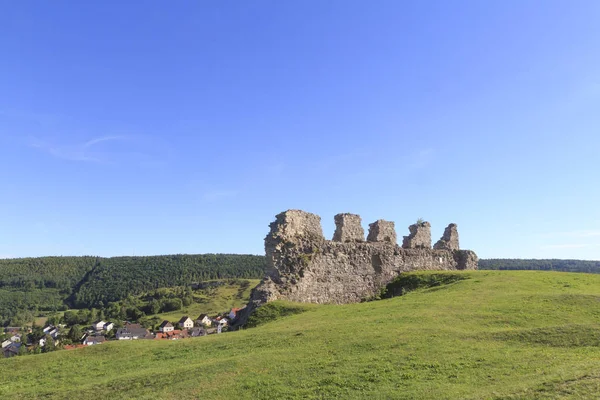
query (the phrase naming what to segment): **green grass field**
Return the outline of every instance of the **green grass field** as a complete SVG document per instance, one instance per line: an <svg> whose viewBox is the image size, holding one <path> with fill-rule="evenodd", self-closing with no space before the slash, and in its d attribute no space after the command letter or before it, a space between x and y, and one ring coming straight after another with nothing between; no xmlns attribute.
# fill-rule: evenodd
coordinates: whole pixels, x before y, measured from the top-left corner
<svg viewBox="0 0 600 400"><path fill-rule="evenodd" d="M308 305L303 313L292 315L243 331L173 342L160 341L115 342L84 349L0 360L0 398L66 398L89 399L104 398L223 399L317 399L328 398L351 399L596 399L600 390L600 275L547 272L478 271L463 273L469 278L429 289L417 289L402 297L351 305ZM274 308L285 309L286 303L275 303Z"/></svg>

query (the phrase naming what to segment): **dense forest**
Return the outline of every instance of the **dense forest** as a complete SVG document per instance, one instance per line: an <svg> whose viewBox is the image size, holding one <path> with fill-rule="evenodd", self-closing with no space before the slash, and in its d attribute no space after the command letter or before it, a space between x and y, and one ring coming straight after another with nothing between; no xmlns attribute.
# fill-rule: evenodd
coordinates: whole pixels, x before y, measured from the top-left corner
<svg viewBox="0 0 600 400"><path fill-rule="evenodd" d="M265 271L265 256L221 254L205 254L203 255L175 255L140 257L115 257L111 258L91 257L52 257L9 259L0 259L0 325L21 325L32 320L34 315L42 311L65 310L70 307L85 308L101 308L113 302L151 290L163 287L181 286L206 280L235 278L258 279L263 278Z"/></svg>
<svg viewBox="0 0 600 400"><path fill-rule="evenodd" d="M144 257L124 257L101 259L74 295L72 299L75 306L79 308L92 307L101 307L111 302L126 298L129 294L136 295L146 291L158 288L188 285L206 280L235 278L258 279L263 277L265 273L265 260L264 256L240 255L208 254L204 255L179 255Z"/></svg>
<svg viewBox="0 0 600 400"><path fill-rule="evenodd" d="M479 262L479 269L484 270L539 270L554 271L573 272L600 273L600 261L574 260L550 259L481 259Z"/></svg>

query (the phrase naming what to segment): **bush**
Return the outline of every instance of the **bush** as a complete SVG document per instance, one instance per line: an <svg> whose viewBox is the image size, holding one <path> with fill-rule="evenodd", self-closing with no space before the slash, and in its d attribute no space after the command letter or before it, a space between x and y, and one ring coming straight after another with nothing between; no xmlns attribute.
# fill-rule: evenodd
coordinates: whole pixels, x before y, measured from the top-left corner
<svg viewBox="0 0 600 400"><path fill-rule="evenodd" d="M413 290L430 288L450 284L461 280L468 279L469 275L458 273L409 273L407 274L402 274L387 285L375 299L389 298L403 295Z"/></svg>
<svg viewBox="0 0 600 400"><path fill-rule="evenodd" d="M308 305L276 301L265 304L253 311L244 327L255 327L281 318L287 316L302 313L308 311L309 307Z"/></svg>

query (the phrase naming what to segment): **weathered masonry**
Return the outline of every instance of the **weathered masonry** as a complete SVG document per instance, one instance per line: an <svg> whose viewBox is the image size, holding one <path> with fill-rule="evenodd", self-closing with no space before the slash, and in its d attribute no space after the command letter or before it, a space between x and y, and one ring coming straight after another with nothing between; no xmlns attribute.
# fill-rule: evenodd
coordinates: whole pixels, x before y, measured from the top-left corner
<svg viewBox="0 0 600 400"><path fill-rule="evenodd" d="M280 299L301 302L342 304L360 301L375 294L402 272L417 270L460 270L477 269L478 258L473 251L459 249L458 233L456 224L451 224L446 228L443 237L431 248L431 225L427 222L419 222L409 227L409 236L404 236L402 246L398 246L394 222L379 220L370 224L366 241L360 216L346 213L335 215L336 229L332 240L326 240L322 233L321 220L317 215L299 210L289 210L277 215L265 240L265 248L268 267L267 275L261 284L254 290L247 312L264 302Z"/></svg>

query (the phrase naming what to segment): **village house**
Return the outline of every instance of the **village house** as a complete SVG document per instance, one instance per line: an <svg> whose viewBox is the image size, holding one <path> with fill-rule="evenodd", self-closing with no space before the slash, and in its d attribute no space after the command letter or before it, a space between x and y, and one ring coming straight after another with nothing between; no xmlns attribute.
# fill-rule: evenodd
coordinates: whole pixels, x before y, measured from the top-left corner
<svg viewBox="0 0 600 400"><path fill-rule="evenodd" d="M18 355L20 348L23 345L20 343L11 343L9 346L2 348L2 353L5 358L9 358Z"/></svg>
<svg viewBox="0 0 600 400"><path fill-rule="evenodd" d="M97 332L104 331L108 332L114 328L114 323L110 322L106 322L101 320L97 321L92 324L92 329Z"/></svg>
<svg viewBox="0 0 600 400"><path fill-rule="evenodd" d="M183 316L179 321L178 324L181 329L189 329L193 328L194 324L193 320L187 316Z"/></svg>
<svg viewBox="0 0 600 400"><path fill-rule="evenodd" d="M4 329L5 333L13 335L19 333L21 329L20 327L7 327L5 328Z"/></svg>
<svg viewBox="0 0 600 400"><path fill-rule="evenodd" d="M52 325L49 325L43 329L43 333L46 335L48 335L54 339L57 339L58 335L59 337L59 332L58 328Z"/></svg>
<svg viewBox="0 0 600 400"><path fill-rule="evenodd" d="M10 339L6 339L8 340L3 341L1 345L2 350L3 349L7 347L13 343Z"/></svg>
<svg viewBox="0 0 600 400"><path fill-rule="evenodd" d="M206 326L208 327L212 325L212 321L208 315L206 314L201 314L196 321L197 324L200 325Z"/></svg>
<svg viewBox="0 0 600 400"><path fill-rule="evenodd" d="M184 329L185 330L174 330L167 332L165 332L157 333L155 338L158 339L176 340L188 338L189 336L188 331Z"/></svg>
<svg viewBox="0 0 600 400"><path fill-rule="evenodd" d="M105 321L99 320L101 321L97 321L92 324L92 328L96 331L101 331L103 330L106 323Z"/></svg>
<svg viewBox="0 0 600 400"><path fill-rule="evenodd" d="M195 327L188 331L188 332L191 337L195 337L206 336L207 334L206 330L204 328L200 327Z"/></svg>
<svg viewBox="0 0 600 400"><path fill-rule="evenodd" d="M124 328L119 328L116 333L115 336L117 340L127 340L148 339L152 339L153 335L145 328L144 328L139 324L131 324L127 323Z"/></svg>
<svg viewBox="0 0 600 400"><path fill-rule="evenodd" d="M87 346L95 345L104 343L106 340L107 339L103 336L89 336L84 340L83 344Z"/></svg>
<svg viewBox="0 0 600 400"><path fill-rule="evenodd" d="M57 339L58 335L59 337L59 332L58 328L54 327L54 328L50 330L47 334L53 339Z"/></svg>
<svg viewBox="0 0 600 400"><path fill-rule="evenodd" d="M158 332L164 332L164 333L173 331L174 330L174 326L171 323L171 322L164 320L160 325L158 330L160 331Z"/></svg>

